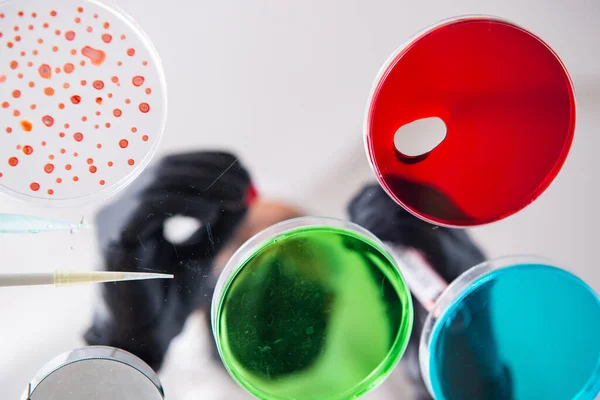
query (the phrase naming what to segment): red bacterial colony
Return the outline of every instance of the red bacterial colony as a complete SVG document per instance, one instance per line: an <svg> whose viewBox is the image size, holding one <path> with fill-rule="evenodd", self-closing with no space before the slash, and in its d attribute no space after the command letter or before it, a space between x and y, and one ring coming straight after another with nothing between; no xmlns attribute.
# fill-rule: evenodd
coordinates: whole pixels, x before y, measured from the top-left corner
<svg viewBox="0 0 600 400"><path fill-rule="evenodd" d="M448 22L426 31L395 55L381 75L373 93L366 121L366 144L369 157L382 186L395 201L419 217L437 224L453 226L475 226L500 220L524 208L537 198L553 181L565 161L573 139L575 120L575 101L571 81L561 61L553 51L537 37L521 28L504 21L482 17L470 17ZM394 145L395 134L401 127L430 116L440 118L446 126L446 136L441 143L427 153L411 159L399 152Z"/></svg>
<svg viewBox="0 0 600 400"><path fill-rule="evenodd" d="M43 162L38 174L27 177L23 183L30 191L37 192L41 190L50 197L60 190L45 186L49 175L56 184L63 183L63 177L56 177L57 171L64 170L72 172L70 178L73 182L84 181L95 175L93 183L103 187L107 182L106 177L101 176L106 165L110 168L116 164L112 161L101 160L106 147L113 148L115 141L107 131L124 112L147 114L152 109L148 101L141 102L133 96L148 95L152 93L152 88L148 87L146 74L138 74L148 62L135 59L136 49L129 43L123 56L123 50L114 50L114 39L127 40L127 36L96 13L89 13L87 19L84 7L76 7L77 14L68 17L70 26L61 21L61 29L57 29L56 17L61 13L64 18L68 13L56 10L33 12L14 11L22 20L9 28L12 34L8 35L6 29L0 33L9 60L0 68L4 73L0 74L0 85L15 85L2 93L9 93L10 99L0 99L0 105L6 134L20 135L30 143L40 143L40 148L29 145L17 145L17 149L26 157L20 162L13 154L4 161L17 172L31 158L41 157L51 162ZM131 151L130 138L117 138L116 143L124 152L128 166L136 165L134 158L127 158L127 153ZM140 70L132 78L115 75L119 66L129 67L128 62ZM86 146L77 145L85 140L94 140L93 151L101 156L88 157ZM21 117L22 107L28 107L33 113L23 113L29 120L21 118L10 123L7 119ZM58 66L45 55L53 53L52 57L60 57L62 61ZM68 131L80 118L83 124L77 127L81 132ZM109 68L105 62L108 55L117 57ZM39 100L40 93L52 104L51 108ZM9 100L16 102L25 101L27 105L20 105L18 110ZM64 126L65 130L58 132L51 130L55 125ZM77 78L85 68L87 80ZM129 129L133 135L139 128L129 125ZM147 142L150 136L143 134L140 141ZM95 89L96 96L89 98L91 88ZM91 175L85 174L81 164L85 159L84 166ZM23 49L27 42L36 47ZM115 87L105 94L106 85ZM77 159L80 154L70 146L76 147L84 159ZM13 127L20 127L21 131L13 133ZM61 73L63 78L75 78L56 80ZM119 127L114 132L126 132ZM7 171L2 171L0 177L6 176ZM0 12L0 19L6 17Z"/></svg>

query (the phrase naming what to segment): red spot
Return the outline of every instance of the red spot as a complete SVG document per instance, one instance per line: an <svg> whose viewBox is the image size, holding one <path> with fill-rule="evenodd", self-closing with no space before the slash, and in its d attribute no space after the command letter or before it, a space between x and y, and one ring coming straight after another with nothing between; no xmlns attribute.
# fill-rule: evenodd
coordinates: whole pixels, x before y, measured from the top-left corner
<svg viewBox="0 0 600 400"><path fill-rule="evenodd" d="M48 195L53 195L54 194L54 190L52 189L50 189L47 191Z"/></svg>
<svg viewBox="0 0 600 400"><path fill-rule="evenodd" d="M13 48L13 46L14 46L12 42L7 42L7 47L9 48Z"/></svg>
<svg viewBox="0 0 600 400"><path fill-rule="evenodd" d="M104 82L100 80L97 80L93 82L93 87L98 90L100 90L104 88Z"/></svg>
<svg viewBox="0 0 600 400"><path fill-rule="evenodd" d="M60 153L63 154L67 153L66 152L66 149L62 148L61 150L60 148Z"/></svg>
<svg viewBox="0 0 600 400"><path fill-rule="evenodd" d="M6 132L10 134L12 132L12 128L11 127L7 127L6 130Z"/></svg>
<svg viewBox="0 0 600 400"><path fill-rule="evenodd" d="M130 56L134 56L135 54L135 49L131 48L127 49L127 55Z"/></svg>
<svg viewBox="0 0 600 400"><path fill-rule="evenodd" d="M6 75L2 74L0 74L0 83L4 83L5 82L7 78L6 79Z"/></svg>
<svg viewBox="0 0 600 400"><path fill-rule="evenodd" d="M89 165L93 164L93 160L92 158L88 158L86 161L88 165Z"/></svg>
<svg viewBox="0 0 600 400"><path fill-rule="evenodd" d="M26 52L25 51L21 51L20 55L22 56L22 57L26 55Z"/></svg>
<svg viewBox="0 0 600 400"><path fill-rule="evenodd" d="M122 148L127 148L128 146L128 141L125 139L123 139L119 141L119 146Z"/></svg>
<svg viewBox="0 0 600 400"><path fill-rule="evenodd" d="M99 104L103 103L102 102L102 98L101 97L97 97L96 99L96 103Z"/></svg>
<svg viewBox="0 0 600 400"><path fill-rule="evenodd" d="M113 97L112 93L108 93L107 97L108 95L108 98L112 98Z"/></svg>
<svg viewBox="0 0 600 400"><path fill-rule="evenodd" d="M75 176L72 178L74 182L76 182L80 179L76 176Z"/></svg>
<svg viewBox="0 0 600 400"><path fill-rule="evenodd" d="M12 96L15 98L19 98L21 96L21 92L19 90L15 90L12 92Z"/></svg>
<svg viewBox="0 0 600 400"><path fill-rule="evenodd" d="M23 11L19 11L18 14L19 17L23 17L24 16L24 12Z"/></svg>
<svg viewBox="0 0 600 400"><path fill-rule="evenodd" d="M19 27L15 25L13 28L13 29L15 32L19 31Z"/></svg>
<svg viewBox="0 0 600 400"><path fill-rule="evenodd" d="M74 39L76 35L74 31L67 31L65 34L65 38L69 41L75 40Z"/></svg>
<svg viewBox="0 0 600 400"><path fill-rule="evenodd" d="M44 93L48 96L53 96L55 92L53 88L51 87L47 87L44 89Z"/></svg>
<svg viewBox="0 0 600 400"><path fill-rule="evenodd" d="M115 164L111 161L110 161L107 163L108 167L111 167Z"/></svg>
<svg viewBox="0 0 600 400"><path fill-rule="evenodd" d="M95 146L99 149L103 148L101 147L103 146L99 143Z"/></svg>
<svg viewBox="0 0 600 400"><path fill-rule="evenodd" d="M17 165L19 161L18 162L18 158L14 157L11 157L10 159L9 157L8 164L13 167Z"/></svg>
<svg viewBox="0 0 600 400"><path fill-rule="evenodd" d="M74 138L77 142L81 142L83 139L83 134L80 132L78 132L74 134Z"/></svg>
<svg viewBox="0 0 600 400"><path fill-rule="evenodd" d="M70 128L70 124L69 123L65 123L64 126L65 129L69 129Z"/></svg>
<svg viewBox="0 0 600 400"><path fill-rule="evenodd" d="M120 61L118 61L117 64L118 66L122 66L122 62Z"/></svg>
<svg viewBox="0 0 600 400"><path fill-rule="evenodd" d="M46 141L42 141L41 144L42 146L46 146L47 145Z"/></svg>
<svg viewBox="0 0 600 400"><path fill-rule="evenodd" d="M86 29L87 32L90 33L91 33L93 29L92 28L91 26L88 26Z"/></svg>
<svg viewBox="0 0 600 400"><path fill-rule="evenodd" d="M74 152L73 155L74 157L78 157L79 154L76 152Z"/></svg>
<svg viewBox="0 0 600 400"><path fill-rule="evenodd" d="M31 104L30 107L31 110L34 110L38 107L34 104Z"/></svg>
<svg viewBox="0 0 600 400"><path fill-rule="evenodd" d="M77 17L74 19L75 23L80 23L81 22L81 18Z"/></svg>
<svg viewBox="0 0 600 400"><path fill-rule="evenodd" d="M76 49L71 49L70 53L72 54L70 55L76 55L77 53Z"/></svg>
<svg viewBox="0 0 600 400"><path fill-rule="evenodd" d="M148 135L144 135L143 137L142 135L142 140L144 141L148 141L149 138Z"/></svg>
<svg viewBox="0 0 600 400"><path fill-rule="evenodd" d="M0 179L3 175L0 171ZM102 182L104 181L100 181ZM101 183L101 184L102 184L103 183Z"/></svg>
<svg viewBox="0 0 600 400"><path fill-rule="evenodd" d="M42 78L46 79L50 79L52 74L51 67L47 64L42 64L38 69L39 74Z"/></svg>
<svg viewBox="0 0 600 400"><path fill-rule="evenodd" d="M98 14L96 13L92 16L96 19L98 19Z"/></svg>
<svg viewBox="0 0 600 400"><path fill-rule="evenodd" d="M62 109L66 108L65 107L64 103L59 103L58 106L58 108L62 110Z"/></svg>
<svg viewBox="0 0 600 400"><path fill-rule="evenodd" d="M31 155L33 152L33 148L31 146L27 145L23 147L23 153L26 155Z"/></svg>
<svg viewBox="0 0 600 400"><path fill-rule="evenodd" d="M92 166L89 167L90 174L91 173L96 173L97 171L97 167L96 167L92 165Z"/></svg>
<svg viewBox="0 0 600 400"><path fill-rule="evenodd" d="M55 33L57 36L61 34L61 31L57 29L56 31L55 29Z"/></svg>
<svg viewBox="0 0 600 400"><path fill-rule="evenodd" d="M33 64L30 60L28 63L27 61L27 66L30 67L34 66L33 65ZM37 55L37 50L34 50L33 53L35 55Z"/></svg>
<svg viewBox="0 0 600 400"><path fill-rule="evenodd" d="M40 187L39 183L35 182L34 182L30 184L30 189L33 191L37 191L41 188Z"/></svg>
<svg viewBox="0 0 600 400"><path fill-rule="evenodd" d="M118 118L119 117L122 115L122 111L118 108L113 110L113 115Z"/></svg>
<svg viewBox="0 0 600 400"><path fill-rule="evenodd" d="M50 13L51 16L54 17L58 14L57 13L55 10L52 10Z"/></svg>
<svg viewBox="0 0 600 400"><path fill-rule="evenodd" d="M145 79L143 76L138 76L140 75L136 76L132 79L132 81L133 85L137 87L141 86L144 83Z"/></svg>
<svg viewBox="0 0 600 400"><path fill-rule="evenodd" d="M122 34L120 37L121 40L125 40L126 39L126 35Z"/></svg>
<svg viewBox="0 0 600 400"><path fill-rule="evenodd" d="M132 166L134 165L135 161L133 159L129 159L128 162L129 165Z"/></svg>
<svg viewBox="0 0 600 400"><path fill-rule="evenodd" d="M24 75L21 73L19 73L18 76L19 79L22 79Z"/></svg>
<svg viewBox="0 0 600 400"><path fill-rule="evenodd" d="M148 62L146 61L144 61L142 62L143 66L147 66L148 64Z"/></svg>
<svg viewBox="0 0 600 400"><path fill-rule="evenodd" d="M131 100L129 99L125 99L125 103L128 104L132 103L131 102Z"/></svg>
<svg viewBox="0 0 600 400"><path fill-rule="evenodd" d="M70 164L66 164L65 167L66 170L68 171L72 169L72 166Z"/></svg>
<svg viewBox="0 0 600 400"><path fill-rule="evenodd" d="M105 52L101 50L95 49L89 46L86 46L82 48L81 52L85 57L89 58L93 65L100 66L104 60L105 60L106 56Z"/></svg>
<svg viewBox="0 0 600 400"><path fill-rule="evenodd" d="M13 60L10 64L10 68L14 70L18 68L18 62Z"/></svg>
<svg viewBox="0 0 600 400"><path fill-rule="evenodd" d="M74 104L79 104L81 101L81 97L78 95L73 95L71 98L71 102Z"/></svg>
<svg viewBox="0 0 600 400"><path fill-rule="evenodd" d="M84 122L87 121L87 117L86 116L82 116L81 120Z"/></svg>
<svg viewBox="0 0 600 400"><path fill-rule="evenodd" d="M150 109L150 106L146 103L141 103L139 106L139 110L143 113L148 113Z"/></svg>
<svg viewBox="0 0 600 400"><path fill-rule="evenodd" d="M59 137L64 138L65 137L65 133L64 132L60 132L59 135Z"/></svg>
<svg viewBox="0 0 600 400"><path fill-rule="evenodd" d="M105 127L108 128L112 127L111 126L111 125L108 121L106 124L105 122Z"/></svg>
<svg viewBox="0 0 600 400"><path fill-rule="evenodd" d="M54 120L52 116L48 115L44 115L42 118L42 123L48 127L50 127L54 124Z"/></svg>
<svg viewBox="0 0 600 400"><path fill-rule="evenodd" d="M29 87L32 88L36 85L35 84L33 81L30 81L28 84Z"/></svg>
<svg viewBox="0 0 600 400"><path fill-rule="evenodd" d="M21 37L18 35L16 36L14 37L16 38L14 38L16 42L20 42L21 41Z"/></svg>
<svg viewBox="0 0 600 400"><path fill-rule="evenodd" d="M137 132L137 128L136 127L132 127L131 130L131 132L136 133Z"/></svg>
<svg viewBox="0 0 600 400"><path fill-rule="evenodd" d="M24 131L29 132L32 130L32 123L28 121L24 120L22 121L21 122L21 126Z"/></svg>
<svg viewBox="0 0 600 400"><path fill-rule="evenodd" d="M87 85L87 81L85 80L81 80L80 82L81 86L85 86Z"/></svg>
<svg viewBox="0 0 600 400"><path fill-rule="evenodd" d="M72 63L66 63L63 68L64 72L68 74L72 73L75 67L74 66Z"/></svg>
<svg viewBox="0 0 600 400"><path fill-rule="evenodd" d="M50 163L49 163L44 166L44 171L49 174L53 172L54 170L54 165Z"/></svg>
<svg viewBox="0 0 600 400"><path fill-rule="evenodd" d="M7 102L5 100L2 104L2 108L6 108L5 109L9 107L11 105Z"/></svg>
<svg viewBox="0 0 600 400"><path fill-rule="evenodd" d="M16 148L17 150L21 150L21 145L17 145Z"/></svg>
<svg viewBox="0 0 600 400"><path fill-rule="evenodd" d="M96 111L95 114L96 116L100 116L101 114L101 112L100 111Z"/></svg>
<svg viewBox="0 0 600 400"><path fill-rule="evenodd" d="M105 186L105 181L104 180L100 180L99 183L99 184L103 186L104 184ZM1 177L1 173L0 175Z"/></svg>
<svg viewBox="0 0 600 400"><path fill-rule="evenodd" d="M112 36L109 34L103 34L101 37L104 42L106 43L110 43L112 40Z"/></svg>
<svg viewBox="0 0 600 400"><path fill-rule="evenodd" d="M20 116L20 111L18 110L14 110L13 112L13 116L17 117Z"/></svg>
<svg viewBox="0 0 600 400"><path fill-rule="evenodd" d="M37 17L37 13L33 12L32 11L31 16L32 18L36 18Z"/></svg>
<svg viewBox="0 0 600 400"><path fill-rule="evenodd" d="M116 76L112 76L111 79L111 80L113 83L117 83L119 80L120 79Z"/></svg>
<svg viewBox="0 0 600 400"><path fill-rule="evenodd" d="M81 13L83 12L83 8L82 7L78 7L77 10L80 14Z"/></svg>
<svg viewBox="0 0 600 400"><path fill-rule="evenodd" d="M57 46L53 46L52 49L53 52L57 52L58 51L58 47Z"/></svg>
<svg viewBox="0 0 600 400"><path fill-rule="evenodd" d="M50 154L52 155L50 155L47 157L51 160L54 160L55 156L54 158L54 155Z"/></svg>
<svg viewBox="0 0 600 400"><path fill-rule="evenodd" d="M55 182L59 184L62 183L62 178L58 178L55 180L57 181Z"/></svg>
<svg viewBox="0 0 600 400"><path fill-rule="evenodd" d="M107 22L106 21L103 25L104 29L108 29L110 26L111 25Z"/></svg>

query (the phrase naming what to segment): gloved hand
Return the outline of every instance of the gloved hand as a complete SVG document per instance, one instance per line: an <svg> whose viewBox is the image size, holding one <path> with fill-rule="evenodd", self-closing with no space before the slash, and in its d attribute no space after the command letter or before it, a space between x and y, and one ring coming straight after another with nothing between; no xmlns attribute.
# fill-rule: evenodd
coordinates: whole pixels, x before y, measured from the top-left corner
<svg viewBox="0 0 600 400"><path fill-rule="evenodd" d="M254 194L249 174L234 155L221 152L196 152L165 157L156 167L147 170L128 189L122 197L99 212L96 223L98 238L106 270L167 273L175 275L175 279L122 282L103 284L102 301L96 310L92 327L84 334L89 345L107 345L121 348L138 356L158 371L171 340L180 333L187 318L195 309L210 304L212 288L207 279L215 256L224 246L246 214L248 203ZM195 218L201 223L200 228L183 243L171 243L163 235L164 224L170 218L177 215Z"/></svg>
<svg viewBox="0 0 600 400"><path fill-rule="evenodd" d="M395 203L379 185L371 185L364 188L348 205L350 220L364 227L383 241L419 250L435 270L449 284L467 270L485 260L483 253L471 240L464 230L452 229L431 225L413 216ZM413 301L415 314L413 331L406 351L401 362L418 393L418 399L430 399L421 375L418 356L420 336L428 313L413 295ZM488 321L483 324L488 327L477 327L477 333L483 331L488 333L475 339L467 334L475 330L467 331L457 339L467 349L461 365L481 365L481 351L476 350L475 340L480 344L485 342L488 350L486 362L490 363L482 367L480 373L489 376L484 369L488 368L496 370L496 366L491 366L500 362L494 355L494 339L491 334L491 329ZM461 382L463 393L470 393L464 397L455 397L459 399L510 399L510 389L506 388L509 378L501 378L503 388L499 389L494 387L498 382L482 387L488 383L476 378L470 381ZM501 397L493 397L501 392ZM459 368L464 372L466 368ZM494 396L488 394L494 392Z"/></svg>

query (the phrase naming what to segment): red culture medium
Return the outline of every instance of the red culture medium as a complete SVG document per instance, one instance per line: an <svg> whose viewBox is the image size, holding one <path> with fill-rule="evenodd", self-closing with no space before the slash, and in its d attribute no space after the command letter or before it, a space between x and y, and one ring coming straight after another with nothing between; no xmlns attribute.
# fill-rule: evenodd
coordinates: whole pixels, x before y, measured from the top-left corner
<svg viewBox="0 0 600 400"><path fill-rule="evenodd" d="M382 186L396 202L420 218L436 224L458 227L476 226L500 220L524 208L541 195L558 174L567 157L574 136L576 108L572 84L567 71L557 55L539 38L519 27L503 20L483 17L468 17L443 23L423 33L400 51L391 61L378 79L370 102L366 123L366 143L368 155ZM447 130L445 139L429 153L409 161L397 151L394 144L395 133L402 126L427 117L438 117L444 121Z"/></svg>

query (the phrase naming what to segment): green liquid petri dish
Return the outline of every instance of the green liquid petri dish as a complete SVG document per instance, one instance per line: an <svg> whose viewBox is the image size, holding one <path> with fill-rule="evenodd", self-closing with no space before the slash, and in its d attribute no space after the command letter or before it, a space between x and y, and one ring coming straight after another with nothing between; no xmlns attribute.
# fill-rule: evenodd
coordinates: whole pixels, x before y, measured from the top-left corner
<svg viewBox="0 0 600 400"><path fill-rule="evenodd" d="M212 326L220 356L229 373L240 386L259 399L272 400L296 399L343 400L357 398L370 391L383 381L398 363L409 341L413 322L413 306L409 290L394 260L375 236L357 225L344 221L325 218L305 217L290 220L271 226L253 237L233 255L218 280L212 304Z"/></svg>

